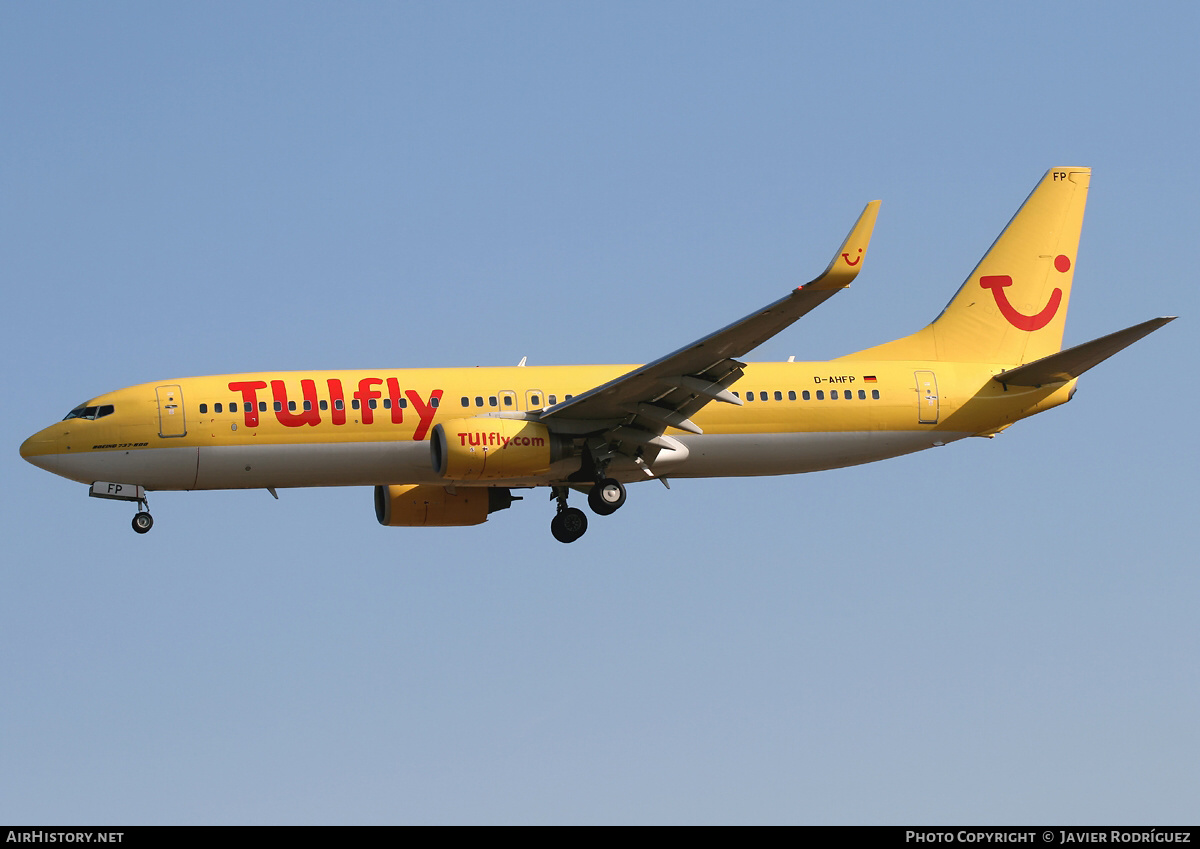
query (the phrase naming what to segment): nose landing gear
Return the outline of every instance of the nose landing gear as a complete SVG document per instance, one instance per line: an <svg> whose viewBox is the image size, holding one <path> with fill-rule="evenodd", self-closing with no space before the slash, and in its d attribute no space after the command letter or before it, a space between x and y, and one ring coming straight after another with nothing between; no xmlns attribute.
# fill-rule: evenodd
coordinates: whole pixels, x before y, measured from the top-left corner
<svg viewBox="0 0 1200 849"><path fill-rule="evenodd" d="M137 513L133 518L132 523L133 530L139 534L145 534L153 527L153 518L149 512L142 510Z"/></svg>
<svg viewBox="0 0 1200 849"><path fill-rule="evenodd" d="M132 521L133 530L139 534L146 534L153 525L153 519L149 511L145 488L138 484L97 481L91 485L88 496L113 500L118 500L136 503L139 509Z"/></svg>
<svg viewBox="0 0 1200 849"><path fill-rule="evenodd" d="M140 535L148 533L153 525L153 519L149 511L148 502L143 489L136 500L139 510L132 519L132 527L134 531Z"/></svg>

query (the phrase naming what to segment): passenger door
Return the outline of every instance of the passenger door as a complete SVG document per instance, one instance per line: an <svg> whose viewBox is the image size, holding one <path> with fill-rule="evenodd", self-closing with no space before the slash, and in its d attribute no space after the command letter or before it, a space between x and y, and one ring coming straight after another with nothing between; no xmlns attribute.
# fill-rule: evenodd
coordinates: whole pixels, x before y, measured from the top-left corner
<svg viewBox="0 0 1200 849"><path fill-rule="evenodd" d="M930 424L936 424L939 419L939 399L935 375L933 371L921 370L915 372L919 414L918 419L919 423Z"/></svg>
<svg viewBox="0 0 1200 849"><path fill-rule="evenodd" d="M186 436L185 416L181 389L180 385L164 385L156 387L156 394L158 406L160 426L159 435L164 438Z"/></svg>

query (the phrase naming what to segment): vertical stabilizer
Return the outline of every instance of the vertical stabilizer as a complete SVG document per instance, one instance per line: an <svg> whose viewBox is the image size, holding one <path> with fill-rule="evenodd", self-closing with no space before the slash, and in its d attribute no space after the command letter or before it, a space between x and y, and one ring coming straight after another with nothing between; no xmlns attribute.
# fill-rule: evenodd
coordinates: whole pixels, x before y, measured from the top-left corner
<svg viewBox="0 0 1200 849"><path fill-rule="evenodd" d="M1060 167L1050 169L935 322L917 333L858 353L844 359L925 360L1007 363L1025 363L1060 351L1090 177L1089 168Z"/></svg>

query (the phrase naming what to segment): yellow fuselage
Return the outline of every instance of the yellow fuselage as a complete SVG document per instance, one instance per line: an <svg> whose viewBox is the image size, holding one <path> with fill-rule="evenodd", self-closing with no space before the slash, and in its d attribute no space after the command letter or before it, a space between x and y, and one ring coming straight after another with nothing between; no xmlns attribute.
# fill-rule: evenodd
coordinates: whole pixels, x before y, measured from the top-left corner
<svg viewBox="0 0 1200 849"><path fill-rule="evenodd" d="M75 481L120 480L155 490L176 490L449 482L435 474L428 444L431 427L441 421L469 417L536 418L536 412L630 371L630 365L258 373L189 378L143 384L101 395L87 402L86 408L113 408L101 417L69 418L32 435L21 447L22 457ZM1005 387L992 380L1006 365L973 363L837 360L827 362L750 364L735 390L743 405L710 404L693 418L703 435L670 429L666 434L686 449L667 454L655 471L658 476L693 477L785 474L835 468L897 456L973 435L991 435L1012 422L1068 400L1075 381L1039 388ZM544 485L563 481L579 464L568 458L537 477L490 481L492 485ZM632 462L616 463L610 472L626 482L646 479Z"/></svg>

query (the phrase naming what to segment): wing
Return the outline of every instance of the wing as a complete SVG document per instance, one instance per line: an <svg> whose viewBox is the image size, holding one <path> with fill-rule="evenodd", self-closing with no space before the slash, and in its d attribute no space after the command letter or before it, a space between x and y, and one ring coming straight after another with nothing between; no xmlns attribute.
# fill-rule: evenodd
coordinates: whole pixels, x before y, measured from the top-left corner
<svg viewBox="0 0 1200 849"><path fill-rule="evenodd" d="M765 307L674 352L544 411L540 420L557 432L580 435L603 433L620 453L633 454L640 445L666 446L660 435L670 426L698 434L702 431L688 418L711 401L739 404L743 403L727 389L744 374L740 358L849 285L861 269L881 201L870 201L824 273Z"/></svg>

